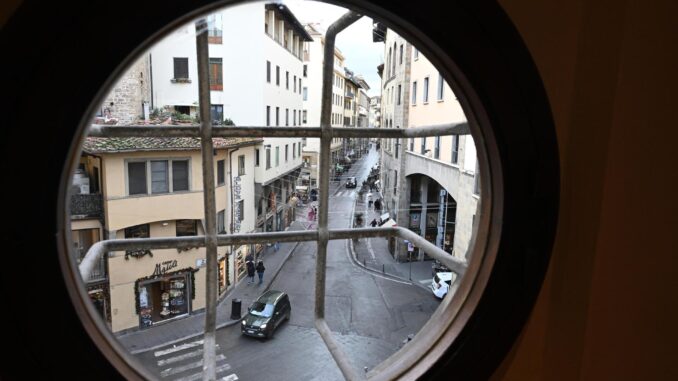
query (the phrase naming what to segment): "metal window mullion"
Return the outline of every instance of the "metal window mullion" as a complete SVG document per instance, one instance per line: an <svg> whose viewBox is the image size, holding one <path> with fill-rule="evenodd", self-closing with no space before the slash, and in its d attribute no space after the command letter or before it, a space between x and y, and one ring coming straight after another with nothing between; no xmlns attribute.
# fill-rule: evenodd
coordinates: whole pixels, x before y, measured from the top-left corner
<svg viewBox="0 0 678 381"><path fill-rule="evenodd" d="M209 64L207 29L207 24L204 18L196 21L196 46L199 90L199 110L201 123L200 136L202 160L203 187L205 222L206 272L206 293L203 367L203 380L216 380L216 323L217 301L217 245L214 168L212 132L210 109Z"/></svg>
<svg viewBox="0 0 678 381"><path fill-rule="evenodd" d="M319 184L320 192L318 226L318 234L315 287L315 326L345 378L349 380L356 380L360 377L351 365L347 357L334 339L324 318L327 246L329 239L328 225L329 194L330 147L333 136L333 129L331 125L332 91L332 82L333 78L335 41L336 34L350 25L362 16L349 11L328 28L325 38L322 84L321 115L320 161L319 170L321 175Z"/></svg>

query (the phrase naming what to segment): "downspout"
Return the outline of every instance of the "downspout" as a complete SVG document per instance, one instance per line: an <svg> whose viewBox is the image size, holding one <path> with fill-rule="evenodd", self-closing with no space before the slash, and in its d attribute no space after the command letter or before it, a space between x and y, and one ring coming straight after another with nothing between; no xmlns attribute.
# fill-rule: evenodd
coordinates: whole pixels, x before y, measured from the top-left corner
<svg viewBox="0 0 678 381"><path fill-rule="evenodd" d="M231 198L230 209L231 218L230 225L230 234L233 234L234 222L233 224L234 218L234 200L232 182L232 154L237 151L239 150L239 148L235 148L235 149L229 152L229 167L228 172L229 184L230 200Z"/></svg>

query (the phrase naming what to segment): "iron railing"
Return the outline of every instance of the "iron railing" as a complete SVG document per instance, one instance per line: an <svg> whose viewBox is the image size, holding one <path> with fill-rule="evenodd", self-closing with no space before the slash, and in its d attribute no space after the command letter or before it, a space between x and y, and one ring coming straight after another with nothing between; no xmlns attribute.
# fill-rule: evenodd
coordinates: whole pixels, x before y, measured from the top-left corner
<svg viewBox="0 0 678 381"><path fill-rule="evenodd" d="M345 378L349 380L362 379L366 376L351 365L345 353L341 350L325 320L325 290L327 247L329 240L337 240L378 237L397 237L408 240L442 263L457 275L450 291L454 292L467 269L467 262L451 255L410 230L401 227L342 229L328 229L329 191L329 176L319 176L319 210L317 230L307 231L267 232L242 234L217 234L212 148L212 137L320 137L320 174L330 173L330 146L333 138L405 138L469 134L468 123L448 124L418 127L414 129L358 128L336 128L331 126L331 110L335 39L337 34L363 16L350 11L333 23L326 32L325 40L320 127L274 127L246 126L212 127L210 120L209 81L207 24L203 18L196 22L200 116L204 122L200 125L186 126L160 126L130 125L124 126L92 125L88 136L99 137L199 137L201 141L206 232L204 236L102 240L91 247L78 268L83 279L88 279L104 255L114 256L112 252L133 249L153 249L206 247L207 262L203 376L205 380L216 380L215 336L217 297L217 246L281 242L317 241L315 292L315 326Z"/></svg>

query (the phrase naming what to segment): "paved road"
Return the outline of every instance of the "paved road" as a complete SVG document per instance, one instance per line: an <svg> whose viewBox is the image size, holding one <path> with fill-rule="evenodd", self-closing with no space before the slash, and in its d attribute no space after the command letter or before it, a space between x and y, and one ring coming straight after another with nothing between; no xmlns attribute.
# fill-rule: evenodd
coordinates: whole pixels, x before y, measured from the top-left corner
<svg viewBox="0 0 678 381"><path fill-rule="evenodd" d="M327 276L325 297L327 321L336 338L356 369L373 368L400 348L408 334L416 334L440 303L430 292L409 284L374 275L356 266L350 259L347 241L331 241L328 246ZM277 329L275 337L267 341L242 336L237 325L217 331L219 379L236 380L343 380L341 374L313 325L316 243L305 242L300 244L285 264L270 288L288 292L292 306L291 320ZM196 342L198 338L137 356L163 379L194 379L201 376L201 345L188 346L170 353L163 352L179 346ZM356 193L354 189L347 190L336 184L331 191L329 224L331 228L349 227ZM364 177L378 158L373 149L370 154L354 165L347 176Z"/></svg>

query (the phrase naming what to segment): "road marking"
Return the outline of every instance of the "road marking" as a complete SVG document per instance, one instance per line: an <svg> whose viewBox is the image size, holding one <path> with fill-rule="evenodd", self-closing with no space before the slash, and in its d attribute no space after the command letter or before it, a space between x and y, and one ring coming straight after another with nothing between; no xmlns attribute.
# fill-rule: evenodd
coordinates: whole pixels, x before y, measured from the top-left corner
<svg viewBox="0 0 678 381"><path fill-rule="evenodd" d="M183 360L201 355L203 353L203 349L198 349L198 350L190 352L184 354L169 358L160 360L156 363L159 367L174 363ZM214 347L219 348L218 344Z"/></svg>
<svg viewBox="0 0 678 381"><path fill-rule="evenodd" d="M176 379L173 381L196 381L202 379L203 373L199 371L198 373L192 374L188 376ZM231 365L227 364L216 367L216 372L217 374L231 369ZM234 381L238 379L237 375L233 373L221 379L222 380Z"/></svg>
<svg viewBox="0 0 678 381"><path fill-rule="evenodd" d="M194 362L181 366L172 368L168 368L160 372L161 377L166 377L170 375L176 374L191 369L200 367L204 364L202 358L201 360ZM217 362L226 360L226 358L222 353L215 358ZM223 364L226 366L230 369L230 364Z"/></svg>
<svg viewBox="0 0 678 381"><path fill-rule="evenodd" d="M164 350L154 352L155 357L157 357L176 352L182 350L192 348L203 344L205 340L200 340L184 344L171 348Z"/></svg>

